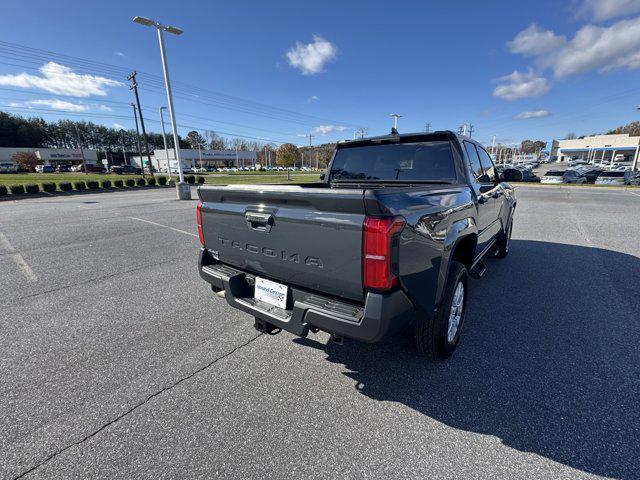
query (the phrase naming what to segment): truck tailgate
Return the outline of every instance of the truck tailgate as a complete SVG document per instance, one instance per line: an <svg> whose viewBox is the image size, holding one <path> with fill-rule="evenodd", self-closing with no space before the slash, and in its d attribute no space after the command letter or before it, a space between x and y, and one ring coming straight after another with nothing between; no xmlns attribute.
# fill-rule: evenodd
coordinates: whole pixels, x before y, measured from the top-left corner
<svg viewBox="0 0 640 480"><path fill-rule="evenodd" d="M233 186L201 186L198 193L202 202L202 223L206 247L222 262L279 282L358 301L363 300L362 277L362 227L365 216L364 191L359 189L304 188L299 186L237 185Z"/></svg>

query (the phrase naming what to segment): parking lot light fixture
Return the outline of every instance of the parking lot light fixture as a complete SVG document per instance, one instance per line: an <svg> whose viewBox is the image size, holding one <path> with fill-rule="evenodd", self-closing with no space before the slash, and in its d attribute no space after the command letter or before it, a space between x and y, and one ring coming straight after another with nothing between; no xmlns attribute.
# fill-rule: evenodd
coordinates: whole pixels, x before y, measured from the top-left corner
<svg viewBox="0 0 640 480"><path fill-rule="evenodd" d="M154 20L144 17L137 16L132 20L136 23L146 26L155 27L157 31L163 69L167 97L169 114L173 132L174 144L178 166L179 181L177 185L177 198L187 200L191 198L190 186L185 184L180 155L180 146L175 116L170 81L163 35L164 31L177 35L181 35L183 30L176 27L164 25Z"/></svg>

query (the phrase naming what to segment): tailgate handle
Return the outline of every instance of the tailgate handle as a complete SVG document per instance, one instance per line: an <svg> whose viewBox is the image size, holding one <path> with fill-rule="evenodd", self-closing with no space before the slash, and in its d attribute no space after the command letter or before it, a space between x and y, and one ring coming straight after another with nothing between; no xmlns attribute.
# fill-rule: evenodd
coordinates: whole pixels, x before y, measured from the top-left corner
<svg viewBox="0 0 640 480"><path fill-rule="evenodd" d="M271 213L249 212L245 212L245 218L247 225L251 230L262 231L268 233L271 229L273 225L273 216Z"/></svg>

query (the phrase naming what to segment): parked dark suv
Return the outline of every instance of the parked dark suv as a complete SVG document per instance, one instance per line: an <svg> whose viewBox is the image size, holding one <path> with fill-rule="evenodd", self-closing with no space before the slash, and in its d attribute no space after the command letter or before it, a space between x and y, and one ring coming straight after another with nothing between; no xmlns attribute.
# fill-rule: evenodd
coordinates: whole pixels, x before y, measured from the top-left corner
<svg viewBox="0 0 640 480"><path fill-rule="evenodd" d="M120 166L112 166L111 169L111 173L120 174L141 174L142 172L140 168L130 165L122 165Z"/></svg>

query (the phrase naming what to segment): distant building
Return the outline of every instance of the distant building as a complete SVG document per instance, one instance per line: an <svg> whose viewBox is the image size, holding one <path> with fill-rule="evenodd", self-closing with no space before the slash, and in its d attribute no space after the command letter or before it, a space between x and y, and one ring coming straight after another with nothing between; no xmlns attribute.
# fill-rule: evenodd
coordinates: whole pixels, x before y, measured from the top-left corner
<svg viewBox="0 0 640 480"><path fill-rule="evenodd" d="M44 165L51 165L56 166L61 164L70 165L82 163L83 157L88 164L95 164L98 160L96 150L84 149L82 154L79 149L66 149L44 148L14 147L0 147L0 162L13 162L12 158L15 153L22 152L26 152L35 153L36 157L43 161Z"/></svg>
<svg viewBox="0 0 640 480"><path fill-rule="evenodd" d="M183 169L189 169L193 167L202 167L206 168L254 166L257 161L257 152L253 151L231 150L211 150L181 149L180 153ZM177 163L174 152L171 148L170 150L154 150L153 155L151 155L152 165L161 171L166 171L169 164L172 169L177 169ZM141 163L139 155L130 159L132 165L140 167ZM144 156L144 162L146 163L146 156Z"/></svg>
<svg viewBox="0 0 640 480"><path fill-rule="evenodd" d="M518 154L513 156L512 155L511 162L514 163L523 163L532 162L538 160L538 155L534 154Z"/></svg>
<svg viewBox="0 0 640 480"><path fill-rule="evenodd" d="M557 153L557 159L559 162L568 161L574 159L580 159L595 163L610 163L614 158L618 157L618 161L622 161L636 165L638 153L640 146L640 136L631 136L627 134L616 134L612 135L598 135L575 139L558 140Z"/></svg>

